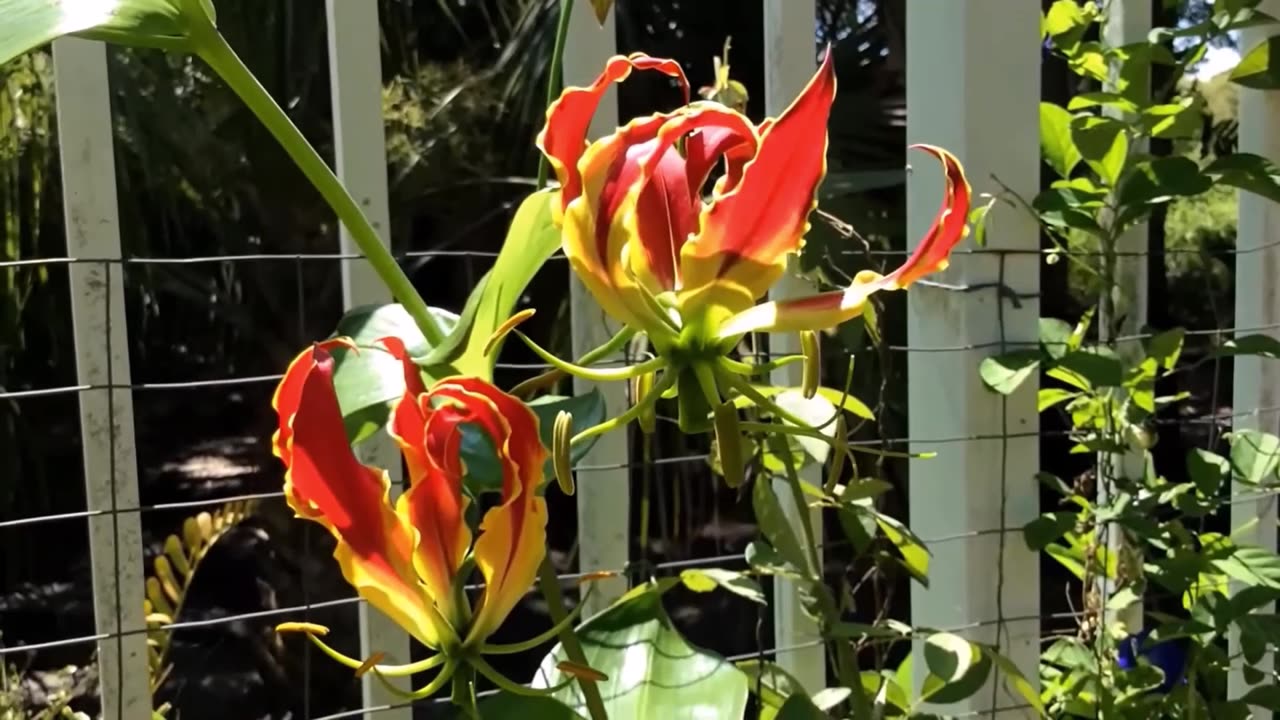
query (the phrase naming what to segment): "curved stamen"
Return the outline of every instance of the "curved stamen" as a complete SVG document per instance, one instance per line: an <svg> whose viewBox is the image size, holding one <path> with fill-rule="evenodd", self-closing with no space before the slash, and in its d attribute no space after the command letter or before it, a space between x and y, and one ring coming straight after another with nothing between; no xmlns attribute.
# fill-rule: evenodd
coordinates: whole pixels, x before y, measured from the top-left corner
<svg viewBox="0 0 1280 720"><path fill-rule="evenodd" d="M673 386L678 375L675 371L668 371L661 375L650 393L636 402L631 408L616 417L581 431L570 440L570 445L574 445L592 437L602 434L626 425L639 417L650 408L654 406L663 393Z"/></svg>
<svg viewBox="0 0 1280 720"><path fill-rule="evenodd" d="M668 361L664 358L659 356L638 364L620 368L602 369L594 369L563 360L546 350L518 330L510 330L543 360L557 369L574 376L598 382L607 382L628 380L636 376L657 370L667 365Z"/></svg>
<svg viewBox="0 0 1280 720"><path fill-rule="evenodd" d="M425 686L417 690L409 691L402 690L388 681L385 675L374 670L374 675L389 693L406 700L413 701L426 698L438 692L453 676L457 668L456 661L451 660L446 662L437 675Z"/></svg>
<svg viewBox="0 0 1280 720"><path fill-rule="evenodd" d="M611 355L623 349L638 333L631 327L623 327L620 331L603 344L583 354L575 363L586 366L600 359ZM552 369L520 383L511 389L510 394L519 397L525 397L539 390L555 384L566 374L562 370Z"/></svg>
<svg viewBox="0 0 1280 720"><path fill-rule="evenodd" d="M758 364L747 363L723 357L719 360L725 369L739 375L751 376L762 375L798 362L804 362L806 358L802 355L789 355L778 359Z"/></svg>
<svg viewBox="0 0 1280 720"><path fill-rule="evenodd" d="M749 382L734 374L726 372L719 372L717 376L733 389L749 399L762 409L791 424L804 428L811 429L829 426L834 421L835 417L819 425L815 425L810 422L800 418L783 408L752 386ZM839 408L836 408L836 415L843 411Z"/></svg>
<svg viewBox="0 0 1280 720"><path fill-rule="evenodd" d="M522 696L531 697L544 697L552 695L569 686L576 678L570 677L560 684L546 688L532 688L515 683L501 674L481 658L476 657L469 661L472 667L501 690Z"/></svg>
<svg viewBox="0 0 1280 720"><path fill-rule="evenodd" d="M275 628L278 633L301 632L328 657L345 666L361 672L373 672L392 677L402 677L433 669L446 661L443 655L435 655L417 662L399 665L375 665L366 668L367 662L347 656L321 640L319 636L328 632L328 628L306 623L282 623Z"/></svg>
<svg viewBox="0 0 1280 720"><path fill-rule="evenodd" d="M482 650L483 654L500 655L517 654L532 649L549 641L557 636L574 622L582 613L587 604L587 599L591 597L593 589L589 588L587 592L577 606L560 622L548 630L533 638L517 643L493 645L483 645Z"/></svg>

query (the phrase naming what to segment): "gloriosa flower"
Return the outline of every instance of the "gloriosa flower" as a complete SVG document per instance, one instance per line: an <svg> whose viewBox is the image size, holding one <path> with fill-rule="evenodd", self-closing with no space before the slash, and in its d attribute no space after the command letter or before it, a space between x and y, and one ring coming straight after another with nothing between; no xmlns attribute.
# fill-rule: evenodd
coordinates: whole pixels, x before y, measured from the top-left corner
<svg viewBox="0 0 1280 720"><path fill-rule="evenodd" d="M545 554L547 513L545 499L538 494L547 453L539 440L539 420L522 402L478 378L450 377L427 388L399 338L385 338L379 343L404 364L406 393L392 408L387 429L402 450L408 473L408 489L392 504L386 471L359 463L348 442L333 383L335 348L357 349L349 339L337 338L310 347L294 358L272 399L280 420L273 447L286 466L285 497L298 516L324 525L338 541L334 555L345 578L364 599L438 654L426 660L406 666L379 666L344 656L318 640L328 630L314 625L287 622L278 629L303 631L327 653L361 672L372 669L380 675L405 675L443 665L442 671L418 696L425 696L445 683L461 661L489 676L492 671L479 654L513 650L485 644L532 584ZM502 467L501 502L485 514L474 542L464 516L469 502L462 485L466 470L460 457L463 424L475 424L490 437ZM462 587L473 564L485 583L478 605L472 609Z"/></svg>
<svg viewBox="0 0 1280 720"><path fill-rule="evenodd" d="M757 304L785 271L789 257L801 249L818 188L826 172L827 124L837 84L829 51L810 83L781 115L756 125L739 112L712 101L689 101L689 85L678 63L641 54L613 57L591 86L567 88L549 110L538 144L557 174L561 187L552 200L553 221L561 228L564 251L573 268L605 311L632 332L645 334L659 357L652 362L622 370L600 371L548 359L565 371L599 379L623 379L665 368L654 389L666 393L676 384L681 402L681 425L686 431L704 428L725 384L738 389L741 375L763 372L726 358L744 335L751 332L804 332L828 329L859 315L872 292L905 288L922 277L946 267L949 254L965 235L971 190L958 160L943 148L913 145L941 160L945 173L945 196L933 224L907 262L887 275L864 270L844 289L801 298ZM658 71L678 81L687 104L675 111L637 118L602 139L587 143L590 120L609 85L626 79L633 70ZM713 170L722 164L723 172L704 201L703 189ZM707 402L687 406L689 395L702 396Z"/></svg>

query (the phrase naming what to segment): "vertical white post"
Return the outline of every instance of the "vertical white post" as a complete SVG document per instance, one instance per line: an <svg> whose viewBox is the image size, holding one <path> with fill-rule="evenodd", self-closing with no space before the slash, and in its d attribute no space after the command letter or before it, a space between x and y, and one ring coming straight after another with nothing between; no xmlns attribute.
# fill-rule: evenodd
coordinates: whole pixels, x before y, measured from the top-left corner
<svg viewBox="0 0 1280 720"><path fill-rule="evenodd" d="M816 8L813 0L764 0L765 113L776 118L808 83L816 68L816 43L815 36ZM808 692L814 693L826 686L825 647L817 642L821 638L817 625L803 612L800 596L793 582L779 578L775 582L775 592L773 612L775 648L797 648L779 653L775 658L777 663L801 682ZM788 274L771 290L771 297L778 299L800 297L813 291L799 275ZM803 537L799 512L785 481L775 480L777 495L798 537ZM774 357L800 352L798 335L775 334L769 337L770 354ZM782 386L800 386L802 369L793 365L774 372L772 383ZM811 464L802 470L802 479L819 487L822 483L822 468ZM814 509L809 512L817 540L821 543L823 526L821 509Z"/></svg>
<svg viewBox="0 0 1280 720"><path fill-rule="evenodd" d="M1243 329L1280 324L1280 248L1274 247L1274 239L1280 236L1280 204L1242 190L1239 194L1236 270L1235 325ZM1253 429L1273 433L1280 432L1275 408L1280 402L1280 363L1260 357L1241 356L1234 359L1233 430ZM1280 163L1280 97L1277 93L1239 87L1239 149ZM1277 543L1277 512L1275 496L1268 494L1256 501L1232 503L1231 522L1237 542L1274 550ZM1242 50L1251 49L1274 32L1266 27L1244 29L1241 40ZM1239 698L1250 689L1241 667L1231 672L1229 698ZM1280 13L1280 0L1264 0L1257 9L1270 14ZM1268 673L1272 662L1269 654L1258 667ZM1234 493L1253 493L1254 489L1236 484ZM1238 640L1233 632L1231 652L1239 652ZM1257 609L1263 613L1274 612L1273 604ZM1276 329L1240 332L1264 332L1276 336Z"/></svg>
<svg viewBox="0 0 1280 720"><path fill-rule="evenodd" d="M389 211L385 133L382 115L379 21L377 3L345 0L326 0L336 173L372 223L384 245L389 246ZM410 663L410 637L390 619L361 602L359 612L362 657L368 657L377 652L385 653L389 663ZM365 260L343 260L341 269L344 309L366 304L391 302L390 293ZM401 492L402 474L400 455L386 434L378 434L356 449L361 461L389 470L393 496ZM401 705L401 701L368 673L362 680L364 706ZM345 254L359 252L346 227L340 224L340 250ZM406 720L412 717L412 709L407 706L381 712L376 717ZM407 679L392 681L407 690Z"/></svg>
<svg viewBox="0 0 1280 720"><path fill-rule="evenodd" d="M79 395L87 511L103 513L88 519L96 633L112 636L99 641L98 652L103 717L109 720L133 720L151 716L151 704L144 619L144 561L139 513L116 511L139 507L133 414L123 284L123 266L111 261L121 257L106 49L102 43L70 38L54 41L56 105L68 256L101 259L106 262L74 263L69 268L78 383L94 387Z"/></svg>
<svg viewBox="0 0 1280 720"><path fill-rule="evenodd" d="M616 570L625 567L629 561L630 519L629 447L627 430L619 430L601 436L582 461L577 484L579 571ZM588 86L603 69L607 59L616 53L615 12L610 12L603 27L597 22L590 3L575 2L563 58L564 86ZM607 341L619 328L605 316L576 276L571 274L570 287L571 342L573 355L577 357ZM609 415L614 416L629 407L625 383L594 383L574 378L574 393L585 393L594 388L601 392ZM605 608L626 591L626 578L618 577L595 583L596 589L583 612L590 615ZM612 131L618 124L616 90L611 89L604 97L592 121L589 134L594 139ZM621 354L603 362L621 360Z"/></svg>
<svg viewBox="0 0 1280 720"><path fill-rule="evenodd" d="M998 203L989 216L986 248L964 241L939 280L971 290L954 290L918 284L908 290L908 359L909 433L912 453L937 452L936 458L910 460L910 525L925 538L933 538L929 589L912 586L912 624L955 629L972 640L999 643L1030 682L1037 680L1039 620L1039 598L1039 558L1024 545L1020 528L1038 514L1036 382L1030 381L1006 399L983 387L977 371L982 358L1001 352L998 343L1034 343L1038 337L1039 239L1035 220L1022 211ZM907 72L908 142L940 145L957 154L977 192L993 190L992 175L1024 197L1034 197L1039 186L1038 115L1040 60L1038 3L997 0L951 0L935 3L907 3ZM929 156L912 151L908 190L908 238L921 238L931 222L943 192L942 174ZM946 713L987 712L1026 704L998 678L999 686L947 707ZM985 284L1001 282L1019 295L1020 308ZM928 665L918 651L914 664L917 688ZM1000 716L1027 717L1026 710L1000 712ZM983 438L958 442L930 441L972 437ZM992 68L1000 68L998 82L991 79Z"/></svg>
<svg viewBox="0 0 1280 720"><path fill-rule="evenodd" d="M1113 287L1102 289L1111 296L1114 318L1101 311L1098 318L1099 338L1105 343L1113 337L1132 336L1142 331L1148 319L1148 275L1145 254L1148 249L1149 230L1146 222L1132 225L1116 240L1115 249L1118 253ZM1114 47L1145 41L1152 25L1153 14L1151 0L1113 0L1106 6L1107 16L1103 28L1103 37L1106 45ZM1128 453L1099 456L1099 462L1109 466L1113 479L1140 477L1145 471L1145 452L1132 448ZM1143 603L1139 601L1117 611L1107 608L1105 622L1107 626L1122 624L1129 633L1141 630L1143 622ZM1128 549L1122 530L1114 524L1100 529L1106 539L1108 553L1118 557ZM1127 341L1118 345L1117 350L1123 358L1134 360L1141 357L1142 346L1137 342ZM1116 582L1104 575L1098 583L1103 599L1110 598L1117 589ZM1120 62L1115 62L1111 70L1112 79L1108 86L1111 91L1118 90L1115 83L1120 71ZM1099 483L1098 504L1109 503L1107 484ZM1151 90L1149 76L1144 87L1130 90L1149 97ZM1146 152L1144 142L1132 152Z"/></svg>

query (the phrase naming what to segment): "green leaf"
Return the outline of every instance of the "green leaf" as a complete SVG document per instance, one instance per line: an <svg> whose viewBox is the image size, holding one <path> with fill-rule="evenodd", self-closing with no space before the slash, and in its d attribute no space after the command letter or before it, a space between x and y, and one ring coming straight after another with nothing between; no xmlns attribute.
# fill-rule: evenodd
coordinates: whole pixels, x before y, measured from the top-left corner
<svg viewBox="0 0 1280 720"><path fill-rule="evenodd" d="M1239 337L1225 341L1214 353L1218 356L1254 355L1274 359L1280 359L1280 340L1264 334L1254 334Z"/></svg>
<svg viewBox="0 0 1280 720"><path fill-rule="evenodd" d="M1145 109L1142 114L1143 123L1153 137L1165 139L1184 139L1194 137L1202 128L1204 100L1200 95L1184 98L1176 103L1161 104Z"/></svg>
<svg viewBox="0 0 1280 720"><path fill-rule="evenodd" d="M1264 40L1244 54L1238 64L1231 72L1229 77L1231 81L1248 88L1262 90L1280 89L1280 37L1274 36Z"/></svg>
<svg viewBox="0 0 1280 720"><path fill-rule="evenodd" d="M1068 111L1053 103L1041 102L1039 115L1041 152L1047 164L1063 178L1067 178L1082 158L1073 141L1071 130L1071 116Z"/></svg>
<svg viewBox="0 0 1280 720"><path fill-rule="evenodd" d="M336 364L334 382L349 439L355 444L365 440L385 425L391 403L401 398L405 393L404 371L401 363L375 343L380 339L391 336L402 339L411 358L417 358L429 352L430 348L420 330L400 304L362 306L350 310L338 323L333 336L349 336L359 348L359 353L337 348L333 353ZM440 308L430 308L441 327L447 330L457 321L457 316ZM442 377L446 371L440 371L438 377ZM428 383L433 378L424 378Z"/></svg>
<svg viewBox="0 0 1280 720"><path fill-rule="evenodd" d="M1083 116L1072 119L1072 138L1081 155L1105 184L1114 186L1119 178L1128 148L1128 137L1123 124L1113 119L1093 116Z"/></svg>
<svg viewBox="0 0 1280 720"><path fill-rule="evenodd" d="M1027 350L1017 351L994 357L984 358L979 365L979 374L985 385L992 390L1003 395L1010 395L1038 370L1040 359L1040 352Z"/></svg>
<svg viewBox="0 0 1280 720"><path fill-rule="evenodd" d="M922 698L938 704L948 704L962 701L980 690L989 677L992 666L990 659L985 657L981 647L951 633L935 633L927 638L924 649L926 664L930 672L922 689Z"/></svg>
<svg viewBox="0 0 1280 720"><path fill-rule="evenodd" d="M1066 533L1075 527L1077 523L1077 514L1072 512L1049 512L1041 515L1029 522L1023 529L1024 540L1030 550L1038 552L1060 538Z"/></svg>
<svg viewBox="0 0 1280 720"><path fill-rule="evenodd" d="M857 398L840 390L823 386L817 389L816 396L825 400L835 406L839 406L854 416L868 420L875 420L874 413L861 401ZM753 388L766 397L772 397L785 393L794 393L803 397L801 387L784 387L753 384ZM755 407L755 402L746 396L738 395L733 400L735 406L739 408ZM833 419L830 415L822 420Z"/></svg>
<svg viewBox="0 0 1280 720"><path fill-rule="evenodd" d="M1038 392L1037 408L1038 412L1043 412L1048 409L1063 402L1069 401L1080 396L1080 393L1061 388L1042 388Z"/></svg>
<svg viewBox="0 0 1280 720"><path fill-rule="evenodd" d="M552 191L534 192L523 201L514 216L498 257L490 270L480 281L469 297L460 318L441 344L422 361L426 365L449 364L462 374L489 378L501 348L496 348L487 356L484 351L489 339L498 328L509 319L529 283L546 261L560 246L561 235L552 222Z"/></svg>
<svg viewBox="0 0 1280 720"><path fill-rule="evenodd" d="M503 718L519 717L523 720L583 720L583 716L573 710L559 700L549 697L535 697L519 695L506 691L502 691L481 701L478 706L480 718L487 720L499 720ZM460 710L453 717L457 720L467 720Z"/></svg>
<svg viewBox="0 0 1280 720"><path fill-rule="evenodd" d="M682 637L663 608L658 586L651 583L630 591L610 608L587 621L576 630L589 666L609 677L597 684L610 718L669 718L688 717L691 707L708 717L741 718L745 712L748 692L748 676L719 656L691 645ZM555 666L567 657L558 644L542 662L533 682L534 687L554 687L569 679ZM585 703L577 683L571 683L552 696L584 715Z"/></svg>
<svg viewBox="0 0 1280 720"><path fill-rule="evenodd" d="M1280 559L1275 552L1254 546L1242 545L1234 548L1229 556L1211 561L1216 568L1230 577L1249 586L1259 586L1275 589L1280 588Z"/></svg>
<svg viewBox="0 0 1280 720"><path fill-rule="evenodd" d="M1257 194L1274 202L1280 202L1280 168L1267 158L1249 153L1236 153L1228 156L1218 158L1204 169L1204 173L1216 182Z"/></svg>
<svg viewBox="0 0 1280 720"><path fill-rule="evenodd" d="M689 589L695 592L704 593L720 588L756 603L766 604L765 595L759 584L754 580L743 573L721 568L690 568L682 571L680 575L681 582Z"/></svg>
<svg viewBox="0 0 1280 720"><path fill-rule="evenodd" d="M1159 366L1166 372L1173 371L1182 352L1186 332L1181 328L1176 328L1161 333L1151 338L1147 344L1147 354L1149 358L1156 360Z"/></svg>
<svg viewBox="0 0 1280 720"><path fill-rule="evenodd" d="M1238 482L1249 485L1260 485L1270 476L1274 474L1280 461L1280 437L1259 431L1244 429L1231 433L1231 463L1234 479Z"/></svg>
<svg viewBox="0 0 1280 720"><path fill-rule="evenodd" d="M1056 47L1064 52L1070 53L1083 37L1091 21L1090 17L1085 14L1080 4L1074 0L1056 0L1045 15L1043 23L1043 30L1053 41Z"/></svg>
<svg viewBox="0 0 1280 720"><path fill-rule="evenodd" d="M762 533L785 563L806 573L809 572L808 554L804 550L784 512L774 491L772 482L766 477L761 476L754 481L752 492L752 506L758 524Z"/></svg>
<svg viewBox="0 0 1280 720"><path fill-rule="evenodd" d="M1119 200L1122 205L1140 205L1165 203L1176 197L1189 197L1208 191L1212 185L1211 179L1202 172L1195 162L1186 157L1175 156L1157 158L1136 163L1120 189Z"/></svg>
<svg viewBox="0 0 1280 720"><path fill-rule="evenodd" d="M1043 717L1048 717L1039 693L1013 661L992 647L984 646L985 655L989 656L1004 677L1006 682L1017 694Z"/></svg>
<svg viewBox="0 0 1280 720"><path fill-rule="evenodd" d="M916 580L927 588L929 584L928 579L930 554L923 541L908 527L893 517L876 512L876 523L902 556L906 568Z"/></svg>
<svg viewBox="0 0 1280 720"><path fill-rule="evenodd" d="M1215 498L1230 468L1230 463L1224 458L1216 454L1203 449L1195 448L1190 451L1187 458L1188 475L1200 494L1206 497Z"/></svg>
<svg viewBox="0 0 1280 720"><path fill-rule="evenodd" d="M1118 387L1122 385L1124 377L1123 366L1119 359L1110 354L1085 350L1077 350L1064 356L1047 374L1082 389L1090 389L1096 387Z"/></svg>
<svg viewBox="0 0 1280 720"><path fill-rule="evenodd" d="M802 693L797 693L790 696L783 705L776 716L777 720L829 720L828 715L821 710L812 700Z"/></svg>
<svg viewBox="0 0 1280 720"><path fill-rule="evenodd" d="M186 0L0 0L0 64L62 36L76 34L130 44L180 49L187 46L187 24L193 22L212 23L212 8L205 2L196 3Z"/></svg>
<svg viewBox="0 0 1280 720"><path fill-rule="evenodd" d="M993 196L986 202L977 206L970 211L968 219L972 232L973 241L979 247L984 247L986 239L988 220L990 212L999 198Z"/></svg>
<svg viewBox="0 0 1280 720"><path fill-rule="evenodd" d="M749 688L752 693L757 693L761 705L760 720L776 720L779 711L789 697L797 693L804 694L804 689L800 682L776 663L751 659L738 662L736 666L748 676Z"/></svg>

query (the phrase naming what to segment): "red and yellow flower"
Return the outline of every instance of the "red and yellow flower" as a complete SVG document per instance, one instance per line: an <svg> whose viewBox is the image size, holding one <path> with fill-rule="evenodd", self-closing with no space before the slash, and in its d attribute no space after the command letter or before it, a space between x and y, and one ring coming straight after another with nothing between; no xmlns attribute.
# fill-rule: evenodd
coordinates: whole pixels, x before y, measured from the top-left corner
<svg viewBox="0 0 1280 720"><path fill-rule="evenodd" d="M832 58L829 52L812 79L785 111L756 125L738 111L712 101L689 102L688 81L677 63L640 54L613 57L591 86L567 88L549 110L537 143L556 173L561 187L553 197L552 219L562 232L563 249L573 268L605 311L632 332L646 334L661 361L607 373L560 362L558 368L597 379L625 379L666 366L667 387L660 377L654 388L665 392L677 382L682 402L690 392L702 393L714 407L727 374L742 374L743 366L722 361L746 333L816 331L830 328L860 315L869 296L877 291L904 289L922 277L946 267L951 250L965 237L971 191L958 159L943 149L927 145L915 146L942 161L946 192L932 226L905 263L887 275L864 270L845 288L808 297L759 303L785 271L790 256L800 251L826 170L827 126L836 88ZM638 118L597 141L587 142L588 126L606 89L638 70L662 73L676 80L684 92L686 104L675 111ZM682 428L705 426L706 412L688 419L682 407ZM703 189L717 166L724 170L704 199Z"/></svg>
<svg viewBox="0 0 1280 720"><path fill-rule="evenodd" d="M409 666L370 666L381 675L403 675L443 665L431 691L447 680L459 662L468 662L483 672L487 669L478 654L495 649L484 644L531 586L546 552L546 500L538 494L547 453L539 440L539 420L522 402L478 378L450 377L427 387L398 338L385 338L380 344L404 363L406 392L392 409L387 428L402 451L408 473L408 489L392 503L386 471L360 463L349 446L333 383L335 348L356 349L349 339L328 340L302 352L292 363L276 391L273 403L280 420L273 447L286 466L285 497L298 516L324 525L338 542L334 555L343 574L359 595L439 655ZM478 425L492 441L502 468L501 501L484 515L475 539L465 519L468 501L462 485L467 472L460 455L462 425ZM364 672L367 664L338 653L318 639L325 628L304 624L284 624L280 630L303 630L332 657ZM485 585L476 607L472 608L462 588L473 563Z"/></svg>

